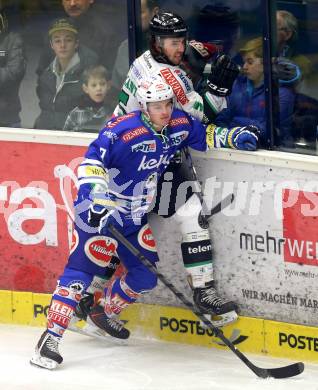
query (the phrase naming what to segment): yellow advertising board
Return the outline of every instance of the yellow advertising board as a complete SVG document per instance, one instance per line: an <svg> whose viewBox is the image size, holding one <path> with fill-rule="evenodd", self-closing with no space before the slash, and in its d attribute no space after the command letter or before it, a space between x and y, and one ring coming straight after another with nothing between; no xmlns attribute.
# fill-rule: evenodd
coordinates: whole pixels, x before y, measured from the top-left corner
<svg viewBox="0 0 318 390"><path fill-rule="evenodd" d="M318 332L316 328L249 317L239 317L238 321L223 328L224 335L228 339L243 352L262 354L279 357L285 357L295 360L318 361ZM213 334L213 330L205 328L197 317L189 310L177 307L143 304L133 304L122 313L121 319L125 321L128 329L136 336L174 342L211 347L221 349L227 348L220 339ZM46 323L46 317L51 295L27 292L0 291L0 323L10 323L44 327ZM80 321L75 325L81 328L86 322Z"/></svg>

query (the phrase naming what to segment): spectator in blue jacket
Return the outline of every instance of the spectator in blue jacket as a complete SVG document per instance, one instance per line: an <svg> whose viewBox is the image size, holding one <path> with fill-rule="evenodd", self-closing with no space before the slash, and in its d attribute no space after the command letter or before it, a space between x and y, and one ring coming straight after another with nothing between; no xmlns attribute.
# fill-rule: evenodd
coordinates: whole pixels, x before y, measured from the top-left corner
<svg viewBox="0 0 318 390"><path fill-rule="evenodd" d="M261 131L261 138L260 140L262 148L268 146L270 136L267 132L266 123L265 102L264 83L262 38L260 37L255 39L248 41L240 51L244 62L242 69L242 75L238 77L234 83L231 95L227 99L228 107L222 110L217 116L215 122L218 126L227 127L254 125L258 127ZM280 121L279 125L277 142L282 146L291 146L293 140L291 134L292 115L294 107L295 93L291 87L279 86L279 117Z"/></svg>

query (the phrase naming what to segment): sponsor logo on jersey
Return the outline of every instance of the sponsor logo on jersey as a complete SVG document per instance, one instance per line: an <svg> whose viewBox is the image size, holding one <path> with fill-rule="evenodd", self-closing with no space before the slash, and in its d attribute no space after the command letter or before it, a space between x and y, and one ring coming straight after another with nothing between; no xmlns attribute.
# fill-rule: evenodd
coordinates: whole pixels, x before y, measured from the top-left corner
<svg viewBox="0 0 318 390"><path fill-rule="evenodd" d="M63 302L55 300L52 300L52 303L48 312L48 318L47 316L48 321L50 321L59 325L65 328L66 327L68 326L71 316L73 315L74 309L73 307Z"/></svg>
<svg viewBox="0 0 318 390"><path fill-rule="evenodd" d="M181 80L185 86L187 91L190 92L194 89L190 86L189 81L188 79L187 81L187 77L181 70L177 69L176 68L175 72L177 75Z"/></svg>
<svg viewBox="0 0 318 390"><path fill-rule="evenodd" d="M172 88L177 99L182 105L184 105L189 102L188 98L187 98L184 90L183 90L182 86L169 68L165 68L160 70L161 75Z"/></svg>
<svg viewBox="0 0 318 390"><path fill-rule="evenodd" d="M115 313L116 314L120 314L122 310L128 306L130 302L127 301L118 294L117 293L111 296L111 301L106 303L105 306L105 312L110 315Z"/></svg>
<svg viewBox="0 0 318 390"><path fill-rule="evenodd" d="M182 131L171 135L170 138L172 145L178 145L188 137L189 132L187 131Z"/></svg>
<svg viewBox="0 0 318 390"><path fill-rule="evenodd" d="M92 166L85 166L85 174L82 176L95 176L106 177L105 171L102 167Z"/></svg>
<svg viewBox="0 0 318 390"><path fill-rule="evenodd" d="M142 78L142 76L140 72L137 67L133 64L131 67L131 71L135 77L139 80L143 79Z"/></svg>
<svg viewBox="0 0 318 390"><path fill-rule="evenodd" d="M70 288L69 289L73 290L73 292L77 292L79 293L83 291L85 287L85 283L83 281L79 280L73 280L66 286Z"/></svg>
<svg viewBox="0 0 318 390"><path fill-rule="evenodd" d="M107 128L109 129L113 128L119 124L120 123L124 121L129 118L131 118L135 116L135 113L131 113L121 116L117 117L114 121L108 124Z"/></svg>
<svg viewBox="0 0 318 390"><path fill-rule="evenodd" d="M160 167L160 165L168 165L171 159L173 158L174 154L170 155L171 156L167 155L161 154L159 158L159 160L155 159L150 159L146 161L147 157L148 156L143 156L143 157L137 170L138 171L146 170L151 169L155 169Z"/></svg>
<svg viewBox="0 0 318 390"><path fill-rule="evenodd" d="M140 151L145 153L154 152L156 151L156 142L153 140L147 140L149 141L144 141L140 143L136 144L131 147L133 152L138 152Z"/></svg>
<svg viewBox="0 0 318 390"><path fill-rule="evenodd" d="M95 264L101 267L106 267L110 261L115 252L117 248L117 241L109 237L101 236L95 236L87 240L85 244L84 249L86 256Z"/></svg>
<svg viewBox="0 0 318 390"><path fill-rule="evenodd" d="M175 127L179 125L189 125L189 122L187 118L185 117L181 117L179 118L171 119L169 122L169 126L171 127Z"/></svg>
<svg viewBox="0 0 318 390"><path fill-rule="evenodd" d="M126 143L142 135L147 134L150 132L146 128L142 126L131 130L124 133L124 135L122 135L121 139Z"/></svg>
<svg viewBox="0 0 318 390"><path fill-rule="evenodd" d="M56 295L59 295L63 297L65 297L69 296L70 292L66 289L61 288L59 289L58 289L56 293L58 294Z"/></svg>
<svg viewBox="0 0 318 390"><path fill-rule="evenodd" d="M101 134L104 136L108 138L112 141L112 143L118 139L118 135L117 134L112 132L113 131L106 130ZM111 122L110 124L112 124Z"/></svg>
<svg viewBox="0 0 318 390"><path fill-rule="evenodd" d="M153 252L156 252L156 245L151 228L150 227L147 223L146 225L141 228L138 234L138 241L139 243L143 248Z"/></svg>
<svg viewBox="0 0 318 390"><path fill-rule="evenodd" d="M151 56L150 52L145 52L147 53L144 53L143 57L146 64L148 68L148 69L152 69L153 67L151 63Z"/></svg>

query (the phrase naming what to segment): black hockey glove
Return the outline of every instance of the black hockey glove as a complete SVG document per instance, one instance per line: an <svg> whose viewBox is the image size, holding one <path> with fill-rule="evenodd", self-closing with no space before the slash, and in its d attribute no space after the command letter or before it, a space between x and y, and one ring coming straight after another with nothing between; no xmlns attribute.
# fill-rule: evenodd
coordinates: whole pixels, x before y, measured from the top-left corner
<svg viewBox="0 0 318 390"><path fill-rule="evenodd" d="M96 204L91 204L88 211L88 223L91 227L98 228L100 233L102 229L106 224L107 216L107 215L109 211L107 208Z"/></svg>
<svg viewBox="0 0 318 390"><path fill-rule="evenodd" d="M208 77L206 84L207 90L214 95L223 97L227 96L231 93L233 84L240 71L240 67L234 62L231 59L228 55L223 54L223 55L217 57L215 61L213 62L210 75Z"/></svg>
<svg viewBox="0 0 318 390"><path fill-rule="evenodd" d="M273 64L273 73L277 78L279 80L279 84L281 85L292 86L296 85L301 79L302 75L299 66L290 60L286 58L282 57L278 57L274 63Z"/></svg>
<svg viewBox="0 0 318 390"><path fill-rule="evenodd" d="M206 43L193 40L188 42L185 52L183 60L180 66L189 74L192 75L194 74L200 78L203 74L204 69L207 63L212 59L213 55L219 53L221 48L217 45L210 43Z"/></svg>

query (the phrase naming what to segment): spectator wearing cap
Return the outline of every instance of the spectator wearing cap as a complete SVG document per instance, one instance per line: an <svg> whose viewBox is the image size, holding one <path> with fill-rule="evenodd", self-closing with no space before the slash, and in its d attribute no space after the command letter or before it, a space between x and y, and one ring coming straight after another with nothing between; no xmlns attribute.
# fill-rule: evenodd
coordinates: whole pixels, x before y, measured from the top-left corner
<svg viewBox="0 0 318 390"><path fill-rule="evenodd" d="M116 56L117 50L120 44L127 36L127 26L126 13L123 9L125 2L122 0L105 0L99 4L95 3L95 0L61 0L61 4L64 10L65 16L75 26L78 31L78 36L82 46L84 46L95 52L98 57L98 63L106 67L109 72L112 72ZM41 74L43 70L52 60L54 53L46 46L41 54L37 70L37 74Z"/></svg>
<svg viewBox="0 0 318 390"><path fill-rule="evenodd" d="M26 60L24 52L24 44L21 36L17 33L9 31L8 23L4 13L0 11L0 126L5 127L21 127L21 122L20 117L21 105L19 97L19 91L20 85L25 73L26 67Z"/></svg>
<svg viewBox="0 0 318 390"><path fill-rule="evenodd" d="M243 74L236 79L233 86L232 92L227 99L227 108L223 109L216 117L215 122L218 126L232 128L230 127L253 125L257 126L261 131L261 146L267 147L270 136L267 132L265 106L264 76L263 61L263 39L261 37L251 40L246 43L244 47L239 50L243 58ZM279 131L277 142L282 146L291 146L292 142L291 131L292 117L294 105L295 95L294 91L290 88L279 86L279 112L280 116Z"/></svg>
<svg viewBox="0 0 318 390"><path fill-rule="evenodd" d="M81 77L85 69L92 65L97 64L98 59L95 53L86 48L80 51L78 50L79 46L78 32L75 26L66 19L60 19L53 22L48 33L51 47L55 54L55 58L51 63L38 78L37 92L41 112L35 123L34 128L60 130L62 130L67 116L70 111L78 105L82 95L82 88Z"/></svg>

